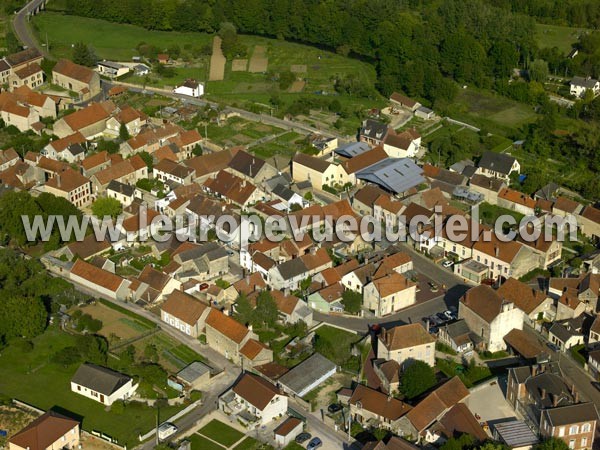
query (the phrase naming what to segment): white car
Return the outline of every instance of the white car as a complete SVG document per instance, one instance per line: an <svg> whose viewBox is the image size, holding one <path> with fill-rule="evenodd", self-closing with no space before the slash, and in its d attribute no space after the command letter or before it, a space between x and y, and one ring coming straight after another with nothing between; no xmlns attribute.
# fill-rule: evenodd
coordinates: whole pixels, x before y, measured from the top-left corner
<svg viewBox="0 0 600 450"><path fill-rule="evenodd" d="M443 262L442 265L444 268L448 268L452 267L454 263L452 261L448 260L447 260Z"/></svg>
<svg viewBox="0 0 600 450"><path fill-rule="evenodd" d="M178 429L174 424L167 422L165 422L160 425L158 429L158 436L160 440L162 440L166 439L176 433Z"/></svg>

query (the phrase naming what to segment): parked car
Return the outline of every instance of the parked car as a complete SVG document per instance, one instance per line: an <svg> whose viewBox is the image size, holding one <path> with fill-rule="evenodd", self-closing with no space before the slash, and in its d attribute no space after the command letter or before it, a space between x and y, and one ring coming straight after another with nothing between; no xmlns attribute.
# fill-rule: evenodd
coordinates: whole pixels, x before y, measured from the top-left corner
<svg viewBox="0 0 600 450"><path fill-rule="evenodd" d="M428 285L431 291L433 292L437 292L439 289L438 285L436 283L432 282L428 282Z"/></svg>
<svg viewBox="0 0 600 450"><path fill-rule="evenodd" d="M443 313L448 320L454 320L455 318L455 316L453 312L449 310L447 310Z"/></svg>
<svg viewBox="0 0 600 450"><path fill-rule="evenodd" d="M342 405L341 405L338 403L333 403L328 406L328 412L333 414L343 409Z"/></svg>
<svg viewBox="0 0 600 450"><path fill-rule="evenodd" d="M431 326L429 329L429 333L432 334L437 334L439 330L439 328L435 326Z"/></svg>
<svg viewBox="0 0 600 450"><path fill-rule="evenodd" d="M437 316L440 320L443 323L449 320L449 319L445 314L444 312L440 312L436 314Z"/></svg>
<svg viewBox="0 0 600 450"><path fill-rule="evenodd" d="M199 287L200 291L207 290L209 287L208 283L201 283Z"/></svg>
<svg viewBox="0 0 600 450"><path fill-rule="evenodd" d="M430 323L432 325L439 325L443 322L435 315L433 315L429 317Z"/></svg>
<svg viewBox="0 0 600 450"><path fill-rule="evenodd" d="M309 443L307 447L307 450L315 450L320 447L322 446L322 442L319 437L314 437Z"/></svg>
<svg viewBox="0 0 600 450"><path fill-rule="evenodd" d="M447 260L443 262L442 265L444 268L448 268L452 267L454 263L452 261L448 260Z"/></svg>
<svg viewBox="0 0 600 450"><path fill-rule="evenodd" d="M599 382L593 381L595 382L591 382L592 386L596 388L596 389L600 391L600 382Z"/></svg>
<svg viewBox="0 0 600 450"><path fill-rule="evenodd" d="M549 342L546 344L548 348L555 352L559 352L560 350L560 348L554 344Z"/></svg>
<svg viewBox="0 0 600 450"><path fill-rule="evenodd" d="M300 444L310 439L311 439L312 435L310 433L304 432L295 437L295 442L299 444Z"/></svg>

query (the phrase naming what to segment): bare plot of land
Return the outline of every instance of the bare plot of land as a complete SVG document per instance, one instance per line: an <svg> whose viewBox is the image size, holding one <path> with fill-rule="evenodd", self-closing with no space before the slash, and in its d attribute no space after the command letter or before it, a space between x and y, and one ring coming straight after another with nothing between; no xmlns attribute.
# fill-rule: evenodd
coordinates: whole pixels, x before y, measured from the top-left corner
<svg viewBox="0 0 600 450"><path fill-rule="evenodd" d="M268 67L268 59L266 55L267 52L266 47L258 45L255 48L249 63L249 67L248 71L252 73L259 73L266 72Z"/></svg>
<svg viewBox="0 0 600 450"><path fill-rule="evenodd" d="M246 144L252 142L253 139L249 137L242 134L237 134L233 136L232 135L232 139L237 142L242 144Z"/></svg>
<svg viewBox="0 0 600 450"><path fill-rule="evenodd" d="M307 71L307 65L305 64L293 64L295 65L291 65L290 68L291 72L296 73L306 73Z"/></svg>
<svg viewBox="0 0 600 450"><path fill-rule="evenodd" d="M230 69L234 72L238 72L245 71L247 70L248 59L234 59L232 62L232 69Z"/></svg>
<svg viewBox="0 0 600 450"><path fill-rule="evenodd" d="M33 413L13 406L0 406L0 430L6 430L8 437L13 435L34 420L37 416ZM0 445L4 444L5 438L0 436Z"/></svg>
<svg viewBox="0 0 600 450"><path fill-rule="evenodd" d="M306 83L305 84L305 81L296 80L298 81L294 81L291 86L288 90L291 93L298 93L303 91Z"/></svg>
<svg viewBox="0 0 600 450"><path fill-rule="evenodd" d="M99 333L107 338L113 335L117 336L121 339L130 339L138 336L149 329L148 327L123 314L100 303L91 305L87 305L81 308L82 313L91 315L95 319L102 321L103 326Z"/></svg>
<svg viewBox="0 0 600 450"><path fill-rule="evenodd" d="M226 59L222 53L221 44L221 37L215 36L213 43L213 47L210 65L209 81L222 81L224 78Z"/></svg>

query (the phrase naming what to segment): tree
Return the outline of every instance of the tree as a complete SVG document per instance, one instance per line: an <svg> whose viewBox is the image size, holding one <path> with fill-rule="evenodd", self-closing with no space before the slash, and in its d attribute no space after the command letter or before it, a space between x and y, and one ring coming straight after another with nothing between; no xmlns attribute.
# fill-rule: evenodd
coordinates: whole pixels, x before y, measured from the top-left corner
<svg viewBox="0 0 600 450"><path fill-rule="evenodd" d="M409 365L404 371L401 378L400 391L405 397L411 399L421 394L434 386L437 382L434 369L426 363L422 361L416 360Z"/></svg>
<svg viewBox="0 0 600 450"><path fill-rule="evenodd" d="M362 307L362 296L360 293L347 289L342 293L342 303L344 306L344 310L350 313L354 314L359 313Z"/></svg>
<svg viewBox="0 0 600 450"><path fill-rule="evenodd" d="M154 161L152 155L145 151L141 151L143 152L138 153L139 155L146 164L148 168L148 173L152 173Z"/></svg>
<svg viewBox="0 0 600 450"><path fill-rule="evenodd" d="M8 26L5 36L6 47L9 53L16 53L20 51L21 50L21 46L18 39L17 38L13 31Z"/></svg>
<svg viewBox="0 0 600 450"><path fill-rule="evenodd" d="M119 131L119 137L122 142L126 141L130 138L130 134L128 129L125 123L121 123Z"/></svg>
<svg viewBox="0 0 600 450"><path fill-rule="evenodd" d="M101 219L105 217L109 217L113 219L120 215L122 211L122 207L121 203L117 200L113 198L105 197L101 197L96 200L92 205L92 211L95 216Z"/></svg>
<svg viewBox="0 0 600 450"><path fill-rule="evenodd" d="M90 67L96 65L98 59L95 53L91 47L82 42L79 42L74 45L73 50L72 60L77 64Z"/></svg>
<svg viewBox="0 0 600 450"><path fill-rule="evenodd" d="M272 327L278 319L278 312L277 305L271 294L267 291L262 291L257 297L257 305L253 313L253 322L258 325L263 324Z"/></svg>
<svg viewBox="0 0 600 450"><path fill-rule="evenodd" d="M279 88L282 90L286 90L290 88L295 80L296 80L296 75L292 72L288 70L284 71L282 71L279 75Z"/></svg>
<svg viewBox="0 0 600 450"><path fill-rule="evenodd" d="M253 317L254 309L247 298L245 294L241 294L237 299L235 305L235 315L236 319L244 325L252 323Z"/></svg>
<svg viewBox="0 0 600 450"><path fill-rule="evenodd" d="M153 363L157 363L159 359L159 356L157 348L154 344L149 344L145 346L144 351L144 357L149 361Z"/></svg>
<svg viewBox="0 0 600 450"><path fill-rule="evenodd" d="M532 81L545 82L549 74L549 70L547 62L541 59L535 59L530 65L528 70L529 80Z"/></svg>
<svg viewBox="0 0 600 450"><path fill-rule="evenodd" d="M568 450L568 446L562 439L556 438L551 438L536 444L533 448L533 450Z"/></svg>
<svg viewBox="0 0 600 450"><path fill-rule="evenodd" d="M4 318L0 323L0 337L5 339L21 336L27 338L31 338L39 335L46 329L48 313L41 299L37 298L28 298L21 296L6 296L0 302L0 316Z"/></svg>

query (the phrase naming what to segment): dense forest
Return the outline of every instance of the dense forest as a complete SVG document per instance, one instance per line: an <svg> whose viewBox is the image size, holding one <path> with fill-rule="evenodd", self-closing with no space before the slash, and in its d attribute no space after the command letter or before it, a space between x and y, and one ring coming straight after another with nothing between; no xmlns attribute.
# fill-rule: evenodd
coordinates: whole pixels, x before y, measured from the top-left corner
<svg viewBox="0 0 600 450"><path fill-rule="evenodd" d="M596 0L530 0L526 1L522 0L487 0L492 4L514 12L525 14L535 18L544 23L551 23L559 25L564 25L589 28L596 28L600 27L600 3Z"/></svg>

